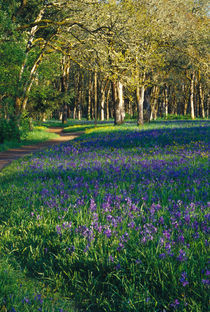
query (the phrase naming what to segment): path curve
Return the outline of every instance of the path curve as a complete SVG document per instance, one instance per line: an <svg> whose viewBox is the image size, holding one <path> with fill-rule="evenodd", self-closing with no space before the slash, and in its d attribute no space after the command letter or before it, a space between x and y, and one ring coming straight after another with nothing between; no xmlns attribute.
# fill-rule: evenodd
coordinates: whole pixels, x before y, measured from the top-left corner
<svg viewBox="0 0 210 312"><path fill-rule="evenodd" d="M0 152L0 171L5 167L9 165L12 161L30 154L34 152L40 151L48 147L62 143L67 141L72 140L78 137L85 132L65 133L63 133L63 128L54 127L50 127L49 129L48 127L48 132L55 133L60 135L58 138L50 140L40 143L33 145L20 146L20 147L7 150L8 151Z"/></svg>

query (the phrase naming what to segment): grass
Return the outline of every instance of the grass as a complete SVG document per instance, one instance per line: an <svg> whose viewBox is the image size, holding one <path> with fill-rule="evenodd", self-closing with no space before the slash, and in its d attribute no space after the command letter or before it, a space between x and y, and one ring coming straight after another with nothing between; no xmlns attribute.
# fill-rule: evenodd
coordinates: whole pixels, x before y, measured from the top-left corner
<svg viewBox="0 0 210 312"><path fill-rule="evenodd" d="M21 138L21 142L13 141L6 141L2 144L0 144L0 152L5 151L9 149L20 147L20 146L31 145L37 144L48 140L55 139L59 137L59 135L52 133L47 132L47 129L44 127L40 126L36 126L33 131L29 132L28 135Z"/></svg>
<svg viewBox="0 0 210 312"><path fill-rule="evenodd" d="M84 119L80 120L68 119L66 123L64 124L63 125L61 121L53 120L49 120L41 124L45 127L62 127L64 128L63 132L68 133L83 131L87 130L88 129L92 129L105 126L111 124L112 125L114 121L112 120L101 122L103 121L97 121L97 125L96 126L93 120L90 120Z"/></svg>
<svg viewBox="0 0 210 312"><path fill-rule="evenodd" d="M75 312L75 310L70 303L66 300L60 298L59 294L52 291L49 286L47 288L43 282L36 281L25 276L19 267L17 263L10 264L9 260L6 258L1 258L0 263L0 305L1 311L21 312L24 311L44 311L48 312L57 311L62 311ZM16 266L16 269L13 268Z"/></svg>
<svg viewBox="0 0 210 312"><path fill-rule="evenodd" d="M61 302L54 301L50 311L71 311L71 301L79 311L101 312L108 311L116 312L163 311L203 312L208 310L209 269L208 264L208 203L209 199L208 184L208 164L209 121L158 121L139 128L131 123L116 127L108 125L86 129L86 133L77 139L27 157L4 169L0 176L1 189L0 194L0 258L6 259L10 266L11 277L21 273L22 279L30 280L30 289L38 289L44 298L58 292ZM21 290L13 287L10 296L16 295L16 307L22 303ZM24 306L17 311L34 311L28 302L24 302ZM5 299L0 305L0 309L11 309L11 302L5 304ZM5 298L8 287L2 286ZM36 309L49 311L37 305ZM64 306L58 308L57 303ZM18 264L15 271L14 263Z"/></svg>
<svg viewBox="0 0 210 312"><path fill-rule="evenodd" d="M100 128L107 127L107 125L108 124L101 124L95 125L91 123L92 124L90 124L86 123L88 124L72 125L71 125L67 127L62 131L66 133L70 133L84 131L92 129L95 130ZM109 128L110 126L110 125L108 126Z"/></svg>

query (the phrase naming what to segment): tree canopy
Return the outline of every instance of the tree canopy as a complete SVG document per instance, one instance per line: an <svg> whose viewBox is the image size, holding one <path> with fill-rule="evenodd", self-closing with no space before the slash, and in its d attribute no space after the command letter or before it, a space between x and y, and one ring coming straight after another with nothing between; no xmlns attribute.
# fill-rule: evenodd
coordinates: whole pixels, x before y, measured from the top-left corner
<svg viewBox="0 0 210 312"><path fill-rule="evenodd" d="M0 20L1 24L0 35L0 104L3 118L9 118L13 114L20 116L25 110L36 117L41 114L54 114L58 112L80 118L87 116L97 119L100 115L103 120L106 101L106 119L110 115L115 117L115 123L123 122L126 113L133 116L137 115L138 123L142 124L145 116L149 113L149 119L155 118L159 115L191 113L191 118L208 116L209 109L208 90L209 28L208 1L180 0L149 0L138 1L134 0L111 0L107 1L85 0L58 0L46 1L36 0L6 1L0 0Z"/></svg>

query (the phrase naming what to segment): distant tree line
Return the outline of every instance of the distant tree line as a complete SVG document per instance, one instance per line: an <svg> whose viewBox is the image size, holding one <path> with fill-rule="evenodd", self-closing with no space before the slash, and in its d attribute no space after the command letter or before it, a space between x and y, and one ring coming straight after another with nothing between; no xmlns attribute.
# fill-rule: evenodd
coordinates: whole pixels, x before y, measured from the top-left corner
<svg viewBox="0 0 210 312"><path fill-rule="evenodd" d="M126 118L135 118L140 126L144 121L154 120L159 116L167 116L171 114L206 118L209 114L208 76L209 42L208 30L209 26L208 1L202 0L195 1L191 0L124 0L120 1L114 0L101 1L93 0L53 0L49 1L35 0L0 0L0 109L1 119L14 119L19 120L24 113L37 119L52 118L61 118L64 124L68 118L80 118L107 120L114 118L115 124L122 124Z"/></svg>

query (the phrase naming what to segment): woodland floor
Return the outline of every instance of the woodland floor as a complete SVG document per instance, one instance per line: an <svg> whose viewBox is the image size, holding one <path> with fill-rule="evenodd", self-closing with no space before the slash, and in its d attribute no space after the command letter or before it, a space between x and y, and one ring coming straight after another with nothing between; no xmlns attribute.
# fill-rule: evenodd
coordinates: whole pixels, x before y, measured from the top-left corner
<svg viewBox="0 0 210 312"><path fill-rule="evenodd" d="M25 156L34 152L36 152L44 149L51 146L74 139L81 135L84 132L79 132L68 134L70 133L63 133L63 128L53 127L51 127L47 129L49 132L56 133L60 135L58 138L47 141L33 145L22 146L17 148L10 149L6 151L2 152L0 152L0 171L5 167L11 163L12 161Z"/></svg>

